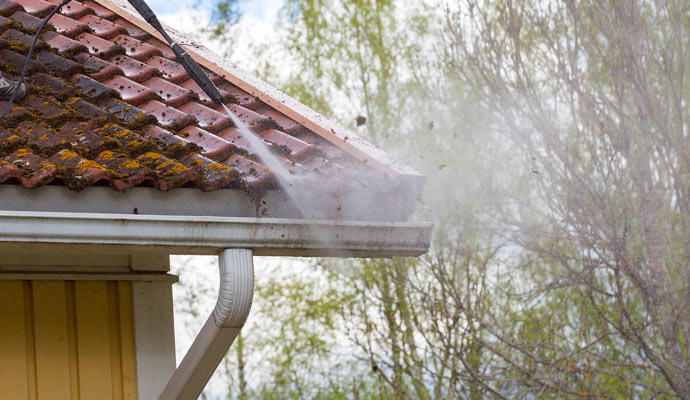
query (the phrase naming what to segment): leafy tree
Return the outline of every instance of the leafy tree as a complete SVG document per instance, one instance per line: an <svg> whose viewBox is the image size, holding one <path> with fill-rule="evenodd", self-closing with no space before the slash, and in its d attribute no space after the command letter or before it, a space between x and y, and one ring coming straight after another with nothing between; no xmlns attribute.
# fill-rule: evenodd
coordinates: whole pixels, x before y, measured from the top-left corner
<svg viewBox="0 0 690 400"><path fill-rule="evenodd" d="M482 94L478 99L532 170L529 201L504 208L504 226L517 244L540 258L538 264L550 265L538 299L552 305L556 294L572 303L562 315L536 314L539 325L547 317L563 329L557 336L540 337L541 350L514 341L514 332L506 330L494 335L499 342L511 346L522 360L506 356L520 375L533 379L535 385L560 393L622 397L633 396L690 398L690 367L688 359L690 332L690 290L688 224L688 140L687 73L690 5L684 1L566 1L546 2L459 0L446 8L445 66L450 77ZM542 335L547 324L528 329ZM556 362L570 364L570 377L567 367L559 369Z"/></svg>

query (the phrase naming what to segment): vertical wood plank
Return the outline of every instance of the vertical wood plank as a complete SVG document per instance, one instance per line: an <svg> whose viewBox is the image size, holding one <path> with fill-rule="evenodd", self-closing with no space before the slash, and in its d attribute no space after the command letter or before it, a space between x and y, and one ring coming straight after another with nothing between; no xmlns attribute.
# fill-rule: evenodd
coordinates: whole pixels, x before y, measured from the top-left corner
<svg viewBox="0 0 690 400"><path fill-rule="evenodd" d="M119 294L121 340L122 370L123 400L136 400L137 396L136 367L135 338L134 340L134 322L132 296L132 282L118 282Z"/></svg>
<svg viewBox="0 0 690 400"><path fill-rule="evenodd" d="M34 281L33 285L33 297L37 391L38 399L70 400L70 383L69 352L67 328L67 318L65 285L64 281Z"/></svg>
<svg viewBox="0 0 690 400"><path fill-rule="evenodd" d="M32 282L28 281L23 281L22 284L24 303L24 323L26 335L25 345L26 353L26 369L28 396L28 400L37 400L37 383L35 357L35 334L33 308L33 303Z"/></svg>
<svg viewBox="0 0 690 400"><path fill-rule="evenodd" d="M0 400L27 400L29 395L28 388L26 342L26 334L24 316L25 309L23 285L21 281L2 281L0 285L0 377L4 377L0 383Z"/></svg>
<svg viewBox="0 0 690 400"><path fill-rule="evenodd" d="M111 358L108 323L109 325L107 289L106 282L80 282L75 282L75 290L79 373L80 395L81 399L92 399L107 400L113 398L113 387L110 356Z"/></svg>
<svg viewBox="0 0 690 400"><path fill-rule="evenodd" d="M110 350L111 374L113 399L122 399L122 367L121 350L120 323L120 317L119 298L117 282L107 282L108 312L108 323L110 343Z"/></svg>
<svg viewBox="0 0 690 400"><path fill-rule="evenodd" d="M76 319L75 288L75 281L67 281L65 284L66 292L67 326L67 330L69 354L69 369L71 400L80 400L79 395L79 374L78 351L77 335L76 328L77 324Z"/></svg>

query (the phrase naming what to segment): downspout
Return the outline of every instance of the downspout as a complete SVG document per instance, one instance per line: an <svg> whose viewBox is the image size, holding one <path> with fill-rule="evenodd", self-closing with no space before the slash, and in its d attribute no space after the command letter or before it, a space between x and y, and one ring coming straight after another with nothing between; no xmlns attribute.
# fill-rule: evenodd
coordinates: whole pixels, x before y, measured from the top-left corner
<svg viewBox="0 0 690 400"><path fill-rule="evenodd" d="M160 400L193 400L198 398L237 336L247 319L252 303L254 279L252 255L252 251L244 249L226 249L219 256L220 287L216 306L168 383L160 396Z"/></svg>

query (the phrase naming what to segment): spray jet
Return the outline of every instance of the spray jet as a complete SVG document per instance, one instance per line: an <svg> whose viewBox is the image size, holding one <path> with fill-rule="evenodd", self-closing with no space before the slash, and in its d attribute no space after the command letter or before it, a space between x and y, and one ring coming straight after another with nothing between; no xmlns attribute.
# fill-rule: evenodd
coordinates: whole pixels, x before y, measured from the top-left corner
<svg viewBox="0 0 690 400"><path fill-rule="evenodd" d="M377 192L370 189L381 186L381 178L370 173L359 176L347 174L346 171L339 171L338 176L332 175L325 179L313 173L302 174L289 170L268 148L265 143L248 128L224 103L223 97L219 90L202 69L200 65L178 44L167 33L155 14L144 0L128 0L146 22L156 29L168 43L181 64L190 76L209 97L214 103L223 108L255 153L274 175L281 189L285 192L299 212L302 218L325 218L329 212L325 213L315 212L314 201L324 204L329 204L336 214L340 213L344 202L351 204L359 204L362 196L375 196ZM364 215L365 210L352 210L353 215ZM317 179L319 184L314 184Z"/></svg>

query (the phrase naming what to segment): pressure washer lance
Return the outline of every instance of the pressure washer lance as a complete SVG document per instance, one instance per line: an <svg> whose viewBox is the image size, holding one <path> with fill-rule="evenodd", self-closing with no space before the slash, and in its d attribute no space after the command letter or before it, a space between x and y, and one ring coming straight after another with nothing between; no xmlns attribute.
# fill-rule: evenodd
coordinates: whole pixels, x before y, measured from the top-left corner
<svg viewBox="0 0 690 400"><path fill-rule="evenodd" d="M204 72L199 64L179 45L168 35L154 13L144 0L127 0L139 13L144 19L148 23L158 31L169 44L180 63L191 77L211 99L215 103L219 105L224 105L222 95L216 86Z"/></svg>
<svg viewBox="0 0 690 400"><path fill-rule="evenodd" d="M25 79L33 53L36 44L45 26L54 15L64 6L72 0L63 0L57 7L53 9L43 21L36 33L31 44L20 79L15 83L3 78L2 78L4 86L2 90L12 90L8 101L2 112L0 114L0 124L2 124L4 117L9 110L12 104L17 97L22 98L26 92L26 87L23 83Z"/></svg>

